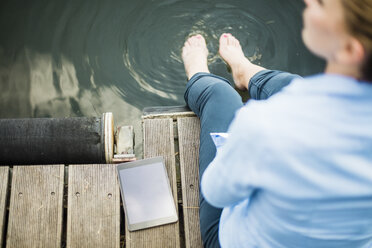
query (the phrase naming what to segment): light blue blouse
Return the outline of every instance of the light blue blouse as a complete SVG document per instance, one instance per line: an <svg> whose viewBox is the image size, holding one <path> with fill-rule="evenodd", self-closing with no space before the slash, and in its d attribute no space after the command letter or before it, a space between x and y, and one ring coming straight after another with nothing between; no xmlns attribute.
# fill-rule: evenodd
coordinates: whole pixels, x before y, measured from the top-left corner
<svg viewBox="0 0 372 248"><path fill-rule="evenodd" d="M220 222L219 236L222 247L271 247L295 248L334 247L341 248L372 247L372 85L339 75L322 74L302 79L296 79L279 93L264 101L250 101L238 111L229 129L229 138L204 173L201 184L202 192L208 202L216 207L224 208Z"/></svg>

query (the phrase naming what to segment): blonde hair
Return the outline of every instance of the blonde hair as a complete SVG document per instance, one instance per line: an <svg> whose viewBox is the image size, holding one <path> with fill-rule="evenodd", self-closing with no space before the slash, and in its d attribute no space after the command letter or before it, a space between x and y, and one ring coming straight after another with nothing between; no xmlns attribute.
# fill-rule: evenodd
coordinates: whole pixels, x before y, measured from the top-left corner
<svg viewBox="0 0 372 248"><path fill-rule="evenodd" d="M352 35L361 42L366 52L366 56L364 64L361 69L362 79L367 81L372 82L372 0L341 0L343 6L346 23L347 28L351 35Z"/></svg>

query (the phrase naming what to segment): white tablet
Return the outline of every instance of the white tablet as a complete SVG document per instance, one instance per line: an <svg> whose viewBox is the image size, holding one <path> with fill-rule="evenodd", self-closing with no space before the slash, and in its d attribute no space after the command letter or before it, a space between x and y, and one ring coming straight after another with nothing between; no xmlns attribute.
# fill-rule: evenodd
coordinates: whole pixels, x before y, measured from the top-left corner
<svg viewBox="0 0 372 248"><path fill-rule="evenodd" d="M147 159L120 164L117 166L117 170L126 218L126 222L129 230L132 231L175 222L178 220L176 208L164 162L162 157L157 157L155 158Z"/></svg>

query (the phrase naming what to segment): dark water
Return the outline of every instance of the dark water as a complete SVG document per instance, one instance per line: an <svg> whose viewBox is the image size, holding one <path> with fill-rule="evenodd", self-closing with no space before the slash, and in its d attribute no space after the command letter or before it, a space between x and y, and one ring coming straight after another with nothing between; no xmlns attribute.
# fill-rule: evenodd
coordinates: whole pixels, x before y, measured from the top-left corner
<svg viewBox="0 0 372 248"><path fill-rule="evenodd" d="M208 43L210 68L212 72L230 78L225 66L217 54L219 36L224 32L230 32L240 40L246 54L252 61L268 68L285 70L302 75L314 74L323 70L323 63L308 52L301 41L302 12L304 5L302 0L201 0L197 1L185 0L124 0L118 1L84 0L65 1L61 0L47 1L35 0L29 1L1 0L0 7L0 118L84 116L99 116L104 112L113 112L116 124L133 124L140 144L140 117L142 108L147 106L176 105L183 104L183 95L186 79L180 54L185 39L189 34L200 33L204 35Z"/></svg>

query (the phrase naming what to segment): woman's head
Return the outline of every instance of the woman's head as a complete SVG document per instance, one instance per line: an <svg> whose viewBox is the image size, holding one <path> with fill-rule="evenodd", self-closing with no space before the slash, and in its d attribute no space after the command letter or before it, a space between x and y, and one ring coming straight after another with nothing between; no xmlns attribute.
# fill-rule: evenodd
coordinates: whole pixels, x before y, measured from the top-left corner
<svg viewBox="0 0 372 248"><path fill-rule="evenodd" d="M304 0L306 4L306 8L304 12L304 21L303 38L306 45L311 51L327 60L327 71L339 73L351 76L372 82L372 76L368 69L371 68L372 42L372 0Z"/></svg>

